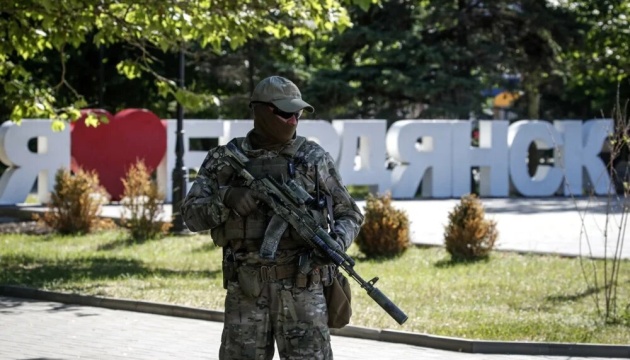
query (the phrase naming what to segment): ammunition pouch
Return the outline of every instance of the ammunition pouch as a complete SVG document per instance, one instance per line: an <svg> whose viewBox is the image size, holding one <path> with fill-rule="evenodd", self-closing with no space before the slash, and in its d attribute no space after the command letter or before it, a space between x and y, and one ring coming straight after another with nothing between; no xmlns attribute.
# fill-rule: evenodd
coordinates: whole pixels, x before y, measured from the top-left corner
<svg viewBox="0 0 630 360"><path fill-rule="evenodd" d="M263 285L259 277L259 272L254 268L246 266L240 266L237 270L237 274L239 286L244 294L249 297L253 298L257 298L260 294L262 290Z"/></svg>
<svg viewBox="0 0 630 360"><path fill-rule="evenodd" d="M227 281L238 281L239 286L245 295L255 298L259 296L265 283L275 282L280 280L293 278L296 287L303 288L317 286L321 283L324 287L332 285L335 278L333 265L328 265L315 268L308 274L304 274L299 271L297 265L292 264L263 266L243 265L237 266L235 262L231 265L225 265L229 262L224 261L224 288L227 288Z"/></svg>
<svg viewBox="0 0 630 360"><path fill-rule="evenodd" d="M341 272L337 272L333 277L332 285L324 287L324 294L326 301L328 312L328 328L341 328L349 323L352 314L351 301L351 290L349 281Z"/></svg>
<svg viewBox="0 0 630 360"><path fill-rule="evenodd" d="M246 251L258 252L261 246L270 222L271 217L259 211L255 211L247 217L239 217L232 214L225 223L211 230L211 236L216 245L221 246L227 246L231 241L238 240L243 240ZM277 249L292 249L307 246L307 245L299 234L293 227L289 226L283 234ZM320 211L312 210L310 212L313 217L322 228L327 229L328 225L325 214Z"/></svg>
<svg viewBox="0 0 630 360"><path fill-rule="evenodd" d="M225 289L227 289L228 282L236 280L236 268L237 270L236 264L234 261L230 261L226 259L224 259L222 263L223 283L224 290Z"/></svg>

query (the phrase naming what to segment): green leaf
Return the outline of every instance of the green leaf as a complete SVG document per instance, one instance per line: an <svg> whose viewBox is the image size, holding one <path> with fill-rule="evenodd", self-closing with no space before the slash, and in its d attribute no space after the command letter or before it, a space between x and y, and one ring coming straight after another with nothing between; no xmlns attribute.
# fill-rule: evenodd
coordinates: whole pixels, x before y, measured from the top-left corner
<svg viewBox="0 0 630 360"><path fill-rule="evenodd" d="M87 127L97 127L99 124L99 118L93 113L89 113L86 117L84 121Z"/></svg>
<svg viewBox="0 0 630 360"><path fill-rule="evenodd" d="M141 69L139 65L135 62L131 60L124 60L117 64L116 68L119 73L125 76L129 79L132 79L140 77Z"/></svg>
<svg viewBox="0 0 630 360"><path fill-rule="evenodd" d="M361 10L365 11L369 10L369 9L372 4L376 4L379 3L379 0L352 0L352 3L359 6L361 9Z"/></svg>
<svg viewBox="0 0 630 360"><path fill-rule="evenodd" d="M62 120L58 120L58 119L52 121L51 128L54 132L59 132L64 130L66 125L66 122Z"/></svg>

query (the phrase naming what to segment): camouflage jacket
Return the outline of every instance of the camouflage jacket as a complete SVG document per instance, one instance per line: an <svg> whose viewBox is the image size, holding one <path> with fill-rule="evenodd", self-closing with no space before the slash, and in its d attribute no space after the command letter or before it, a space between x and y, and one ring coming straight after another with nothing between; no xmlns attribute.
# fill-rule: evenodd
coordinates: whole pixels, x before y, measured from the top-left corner
<svg viewBox="0 0 630 360"><path fill-rule="evenodd" d="M296 162L296 171L306 179L310 179L309 186L305 187L307 191L312 192L315 182L319 177L320 190L332 199L332 211L335 224L334 230L341 238L347 249L358 234L364 219L363 215L343 184L332 157L317 143L298 137L286 145L291 146L295 140L304 141L292 158L300 160ZM201 166L196 178L182 205L181 210L182 217L189 229L194 232L214 229L224 224L230 215L230 209L224 205L223 198L228 186L233 180L234 172L222 159L223 147L219 146L210 150ZM272 158L280 156L281 151L269 151L262 149L253 149L247 136L241 143L241 149L250 159L259 158ZM315 177L315 167L319 175Z"/></svg>

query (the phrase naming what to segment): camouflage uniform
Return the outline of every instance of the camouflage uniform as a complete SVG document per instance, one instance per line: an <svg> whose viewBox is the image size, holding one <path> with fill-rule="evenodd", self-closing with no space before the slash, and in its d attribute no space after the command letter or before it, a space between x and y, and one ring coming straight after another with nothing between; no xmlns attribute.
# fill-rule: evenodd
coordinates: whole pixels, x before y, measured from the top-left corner
<svg viewBox="0 0 630 360"><path fill-rule="evenodd" d="M225 305L225 320L219 359L273 359L275 338L281 359L332 359L329 330L327 326L327 310L322 288L331 282L334 267L314 260L309 274L305 277L297 272L298 261L312 253L307 244L289 227L284 233L273 261L260 258L258 251L263 240L265 228L273 215L267 205L261 203L257 210L245 217L240 216L225 206L223 199L227 188L239 185L241 181L222 160L224 147L220 146L210 150L181 208L183 218L191 231L211 230L213 241L224 248L224 284L227 290ZM252 148L249 132L248 137L238 139L239 148L253 161L251 172L259 177L269 170L282 180L290 176L312 195L316 196L316 189L328 197L334 221L334 233L345 250L356 236L363 221L363 215L343 185L332 158L320 145L298 136L276 151ZM278 157L294 164L285 168L296 170L284 172ZM327 228L325 211L317 210L321 225Z"/></svg>

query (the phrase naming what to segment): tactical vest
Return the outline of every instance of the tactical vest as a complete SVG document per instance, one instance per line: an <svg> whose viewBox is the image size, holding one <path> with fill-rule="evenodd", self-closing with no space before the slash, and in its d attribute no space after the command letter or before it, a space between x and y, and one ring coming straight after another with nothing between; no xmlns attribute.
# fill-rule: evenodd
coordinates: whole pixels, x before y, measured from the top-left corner
<svg viewBox="0 0 630 360"><path fill-rule="evenodd" d="M247 216L241 217L231 212L224 224L212 230L211 234L214 242L221 246L230 245L234 251L241 249L248 251L258 251L263 241L265 232L273 214L272 210L265 204L261 203L259 208ZM292 145L282 150L276 158L251 158L246 167L247 171L257 179L269 176L280 182L284 182L289 179L293 179L315 198L315 183L306 176L303 166L296 166L297 163L303 164L302 160L295 157L301 146L306 142L306 138L297 136ZM293 249L308 246L290 225L283 234L282 238L277 249ZM310 210L313 215L324 229L328 229L327 218L327 210ZM243 186L244 179L236 178L228 185L233 186ZM237 138L232 141L241 149L244 138Z"/></svg>

